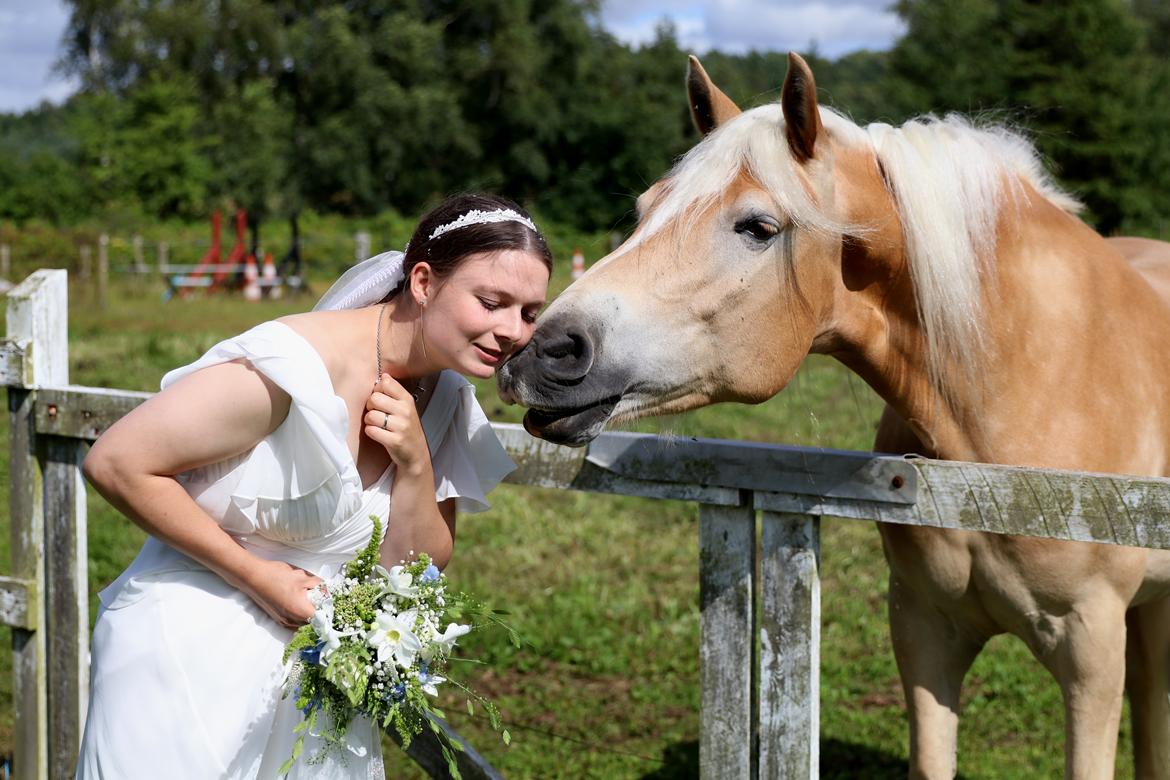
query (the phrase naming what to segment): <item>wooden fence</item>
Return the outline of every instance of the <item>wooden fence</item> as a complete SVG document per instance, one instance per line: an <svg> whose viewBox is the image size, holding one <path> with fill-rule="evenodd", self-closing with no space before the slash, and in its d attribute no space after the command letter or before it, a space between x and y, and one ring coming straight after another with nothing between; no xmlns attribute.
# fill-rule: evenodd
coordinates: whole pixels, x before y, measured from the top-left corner
<svg viewBox="0 0 1170 780"><path fill-rule="evenodd" d="M704 778L815 778L818 774L819 665L819 523L822 516L1170 549L1170 480L1039 470L715 440L669 439L630 433L605 433L585 449L569 449L531 438L517 425L494 426L519 468L507 480L519 484L695 502L700 515L701 685L700 768ZM41 270L9 293L7 339L0 350L0 377L8 389L11 448L12 574L0 579L0 621L13 627L14 706L17 713L14 769L16 778L71 777L86 710L89 638L84 484L78 467L89 442L150 394L68 384L66 272ZM465 777L499 777L473 750L462 759ZM446 772L421 745L411 754L436 777Z"/></svg>

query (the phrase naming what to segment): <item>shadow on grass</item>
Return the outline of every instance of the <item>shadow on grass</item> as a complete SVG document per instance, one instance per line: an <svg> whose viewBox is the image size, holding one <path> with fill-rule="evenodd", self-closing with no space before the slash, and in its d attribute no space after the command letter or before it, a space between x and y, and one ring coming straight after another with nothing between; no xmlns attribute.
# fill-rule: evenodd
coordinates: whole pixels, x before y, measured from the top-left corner
<svg viewBox="0 0 1170 780"><path fill-rule="evenodd" d="M643 775L641 780L687 780L699 778L699 744L697 740L680 742L669 745L663 751L663 765L654 771Z"/></svg>
<svg viewBox="0 0 1170 780"><path fill-rule="evenodd" d="M902 780L908 776L908 766L905 758L861 744L848 742L837 739L822 740L820 747L820 777L826 780L852 780L863 777L869 780Z"/></svg>
<svg viewBox="0 0 1170 780"><path fill-rule="evenodd" d="M866 746L835 739L823 740L820 747L820 780L855 780L862 777L868 780L902 780L908 775L907 761L902 757ZM699 777L699 748L697 740L672 744L663 751L663 765L655 771L643 775L641 780L686 780ZM961 772L955 780L964 780Z"/></svg>

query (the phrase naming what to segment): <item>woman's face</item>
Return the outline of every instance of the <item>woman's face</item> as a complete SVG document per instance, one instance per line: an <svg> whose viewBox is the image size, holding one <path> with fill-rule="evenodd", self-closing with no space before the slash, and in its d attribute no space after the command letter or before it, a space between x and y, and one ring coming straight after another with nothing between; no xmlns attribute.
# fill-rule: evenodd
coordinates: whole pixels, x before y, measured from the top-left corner
<svg viewBox="0 0 1170 780"><path fill-rule="evenodd" d="M488 379L509 356L527 344L533 334L535 320L545 301L550 274L540 256L519 249L470 255L445 280L437 280L432 276L420 287L427 300L421 315L422 335L429 360L469 376Z"/></svg>

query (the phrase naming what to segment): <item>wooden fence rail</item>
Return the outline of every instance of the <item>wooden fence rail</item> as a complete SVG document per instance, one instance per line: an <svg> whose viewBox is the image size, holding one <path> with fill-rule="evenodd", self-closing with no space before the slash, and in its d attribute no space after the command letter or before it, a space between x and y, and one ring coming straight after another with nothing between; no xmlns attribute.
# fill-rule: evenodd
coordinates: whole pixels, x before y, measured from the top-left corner
<svg viewBox="0 0 1170 780"><path fill-rule="evenodd" d="M516 484L687 501L698 504L700 521L701 681L700 770L704 778L815 778L818 774L820 559L819 524L822 516L1170 549L1170 480L1018 468L714 440L665 438L631 433L606 433L584 449L568 449L529 437L519 426L496 424L494 428L518 466L507 480ZM7 339L0 347L0 379L8 388L11 446L12 574L0 579L0 622L13 627L16 778L71 777L86 709L88 654L84 486L78 465L89 442L150 394L68 384L65 271L37 271L9 294ZM464 777L494 778L500 776L472 750L462 757ZM431 774L442 777L446 770L422 744L410 753Z"/></svg>

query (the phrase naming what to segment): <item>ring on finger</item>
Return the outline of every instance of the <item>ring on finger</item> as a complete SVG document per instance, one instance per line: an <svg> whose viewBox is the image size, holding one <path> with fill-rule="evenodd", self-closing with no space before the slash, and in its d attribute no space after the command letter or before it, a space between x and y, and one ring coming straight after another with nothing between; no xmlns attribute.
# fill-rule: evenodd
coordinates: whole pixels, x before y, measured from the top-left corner
<svg viewBox="0 0 1170 780"><path fill-rule="evenodd" d="M384 418L383 422L381 426L384 430L388 430L389 415L387 413L384 417Z"/></svg>

